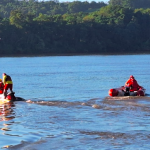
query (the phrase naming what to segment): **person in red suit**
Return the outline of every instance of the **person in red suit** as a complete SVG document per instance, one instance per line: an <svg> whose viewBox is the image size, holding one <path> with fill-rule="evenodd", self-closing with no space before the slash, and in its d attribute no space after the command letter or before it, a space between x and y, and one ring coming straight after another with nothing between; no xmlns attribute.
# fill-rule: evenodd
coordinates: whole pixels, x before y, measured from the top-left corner
<svg viewBox="0 0 150 150"><path fill-rule="evenodd" d="M3 81L2 83L2 79L0 79L0 94L3 94L4 86Z"/></svg>
<svg viewBox="0 0 150 150"><path fill-rule="evenodd" d="M3 94L4 92L4 97L5 99L7 95L7 91L9 88L12 93L13 93L12 89L13 87L13 83L11 77L5 73L3 73L3 79L4 89Z"/></svg>
<svg viewBox="0 0 150 150"><path fill-rule="evenodd" d="M135 79L133 75L131 75L129 79L126 81L125 86L125 87L129 87L131 92L134 91L136 91L140 89L141 87Z"/></svg>

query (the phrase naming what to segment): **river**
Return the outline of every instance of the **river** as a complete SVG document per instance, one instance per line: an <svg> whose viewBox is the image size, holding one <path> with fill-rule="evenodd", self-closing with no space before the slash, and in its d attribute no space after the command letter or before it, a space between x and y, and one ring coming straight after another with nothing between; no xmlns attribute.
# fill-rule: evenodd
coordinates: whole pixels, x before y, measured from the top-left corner
<svg viewBox="0 0 150 150"><path fill-rule="evenodd" d="M92 55L90 56L59 56L37 57L0 57L0 63L1 65L0 70L1 74L5 72L12 77L14 85L13 89L17 97L21 97L27 100L32 100L34 103L27 103L24 101L17 101L12 104L9 104L0 106L0 149L7 148L11 150L80 150L132 150L145 150L150 148L150 135L149 131L150 127L150 69L150 55ZM122 86L131 75L133 75L140 85L146 89L147 96L143 97L137 97L122 99L115 98L111 99L108 95L108 90L114 88Z"/></svg>

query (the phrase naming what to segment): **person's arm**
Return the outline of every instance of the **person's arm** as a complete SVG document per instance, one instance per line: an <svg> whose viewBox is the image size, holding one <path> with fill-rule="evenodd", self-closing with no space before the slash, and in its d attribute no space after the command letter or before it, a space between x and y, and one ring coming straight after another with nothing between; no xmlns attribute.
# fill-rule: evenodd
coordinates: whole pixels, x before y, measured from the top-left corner
<svg viewBox="0 0 150 150"><path fill-rule="evenodd" d="M125 86L129 86L130 84L130 80L127 80L126 84L125 82Z"/></svg>

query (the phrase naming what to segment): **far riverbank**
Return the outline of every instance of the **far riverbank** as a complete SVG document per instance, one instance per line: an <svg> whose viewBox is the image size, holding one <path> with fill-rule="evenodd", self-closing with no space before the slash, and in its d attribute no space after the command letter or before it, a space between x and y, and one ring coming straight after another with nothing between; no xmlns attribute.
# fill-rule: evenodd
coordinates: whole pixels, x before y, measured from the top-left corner
<svg viewBox="0 0 150 150"><path fill-rule="evenodd" d="M139 53L141 52L137 53L139 52L133 53L134 52L130 53L63 53L65 54L60 53L56 53L50 54L52 53L42 54L9 54L1 55L0 57L39 57L54 56L82 56L86 55L84 56L93 55L146 55L150 54L149 52L145 52Z"/></svg>

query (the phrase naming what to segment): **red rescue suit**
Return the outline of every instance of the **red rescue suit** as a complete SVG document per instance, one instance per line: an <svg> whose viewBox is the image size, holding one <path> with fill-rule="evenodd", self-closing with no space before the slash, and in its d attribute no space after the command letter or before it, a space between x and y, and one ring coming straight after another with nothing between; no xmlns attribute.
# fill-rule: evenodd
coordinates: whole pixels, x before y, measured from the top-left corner
<svg viewBox="0 0 150 150"><path fill-rule="evenodd" d="M141 87L134 78L130 78L125 84L125 86L129 86L130 88L131 93L132 91L136 91L140 89Z"/></svg>
<svg viewBox="0 0 150 150"><path fill-rule="evenodd" d="M0 94L3 94L4 86L3 82L0 82Z"/></svg>

